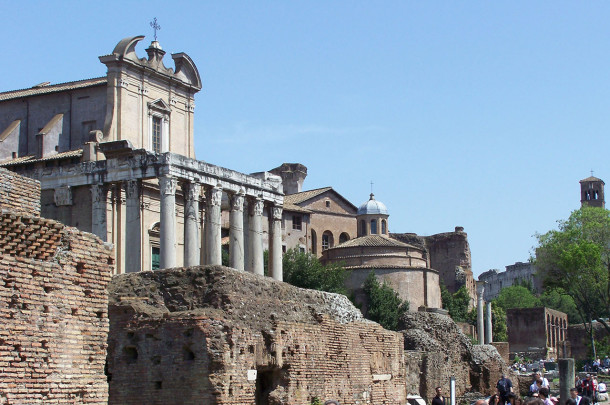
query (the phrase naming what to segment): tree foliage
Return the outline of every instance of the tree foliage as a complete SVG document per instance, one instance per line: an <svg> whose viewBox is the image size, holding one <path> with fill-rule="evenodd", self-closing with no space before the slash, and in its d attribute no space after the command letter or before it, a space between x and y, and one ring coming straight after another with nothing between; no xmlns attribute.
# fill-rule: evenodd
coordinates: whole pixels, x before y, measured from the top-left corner
<svg viewBox="0 0 610 405"><path fill-rule="evenodd" d="M372 270L365 281L363 288L367 299L366 314L366 318L375 321L387 329L392 330L397 330L400 318L409 308L409 303L401 300L397 292L392 289L387 283L380 284Z"/></svg>
<svg viewBox="0 0 610 405"><path fill-rule="evenodd" d="M465 286L463 286L452 295L442 283L441 285L441 293L442 307L448 311L452 319L456 322L467 322L467 319L470 301L470 296Z"/></svg>
<svg viewBox="0 0 610 405"><path fill-rule="evenodd" d="M581 321L576 305L572 297L559 288L548 288L540 296L540 302L542 306L557 310L566 313L568 317L568 323L573 324L580 323Z"/></svg>
<svg viewBox="0 0 610 405"><path fill-rule="evenodd" d="M584 324L591 324L592 320L599 321L609 333L610 327L605 319L610 311L610 276L610 211L603 208L585 206L573 212L567 220L559 222L558 230L553 230L541 235L537 235L538 242L536 266L546 288L560 288L573 299L580 316Z"/></svg>
<svg viewBox="0 0 610 405"><path fill-rule="evenodd" d="M540 300L534 295L530 289L520 285L514 285L502 289L494 302L505 311L511 308L530 308L540 306Z"/></svg>
<svg viewBox="0 0 610 405"><path fill-rule="evenodd" d="M336 264L331 264L324 266L314 255L300 251L296 249L290 249L283 255L283 277L285 281L297 287L306 288L347 295L348 291L345 287L345 281L350 273L341 266Z"/></svg>

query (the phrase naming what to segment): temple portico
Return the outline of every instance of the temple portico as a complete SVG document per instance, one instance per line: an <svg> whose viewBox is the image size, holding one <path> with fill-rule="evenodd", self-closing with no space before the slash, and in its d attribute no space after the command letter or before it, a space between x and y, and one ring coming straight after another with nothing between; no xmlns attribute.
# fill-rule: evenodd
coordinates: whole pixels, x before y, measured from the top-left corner
<svg viewBox="0 0 610 405"><path fill-rule="evenodd" d="M222 265L221 205L224 195L229 202L230 220L229 256L231 267L260 275L264 275L263 250L263 212L269 209L270 276L282 281L281 217L283 197L280 178L269 174L251 176L168 152L159 154L140 149L135 151L127 140L98 144L99 150L104 153L106 160L76 163L71 166L39 168L31 176L41 179L42 190L61 190L70 193L81 187L90 187L91 200L91 231L103 239L115 243L119 251L124 250L124 262L117 266L121 273L152 269L143 262L141 251L145 235L145 217L151 217L151 205L158 209L158 234L159 268L166 268L207 264ZM158 203L144 202L145 187L148 194L158 189ZM109 209L109 203L124 207L121 209ZM108 213L120 217L109 220ZM181 226L184 233L177 233Z"/></svg>

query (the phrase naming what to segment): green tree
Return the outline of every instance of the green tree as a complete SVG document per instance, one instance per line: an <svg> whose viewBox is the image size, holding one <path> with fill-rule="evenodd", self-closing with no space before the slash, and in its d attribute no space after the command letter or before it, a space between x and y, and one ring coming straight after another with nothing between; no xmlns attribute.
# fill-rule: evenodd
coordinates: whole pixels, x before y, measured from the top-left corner
<svg viewBox="0 0 610 405"><path fill-rule="evenodd" d="M530 308L540 306L540 300L532 293L530 289L520 285L515 285L503 288L495 300L496 304L502 308L505 313L507 309L516 308Z"/></svg>
<svg viewBox="0 0 610 405"><path fill-rule="evenodd" d="M566 313L568 317L568 322L571 324L580 323L581 321L576 305L572 297L565 293L562 289L555 288L553 289L546 289L540 296L541 305L553 309Z"/></svg>
<svg viewBox="0 0 610 405"><path fill-rule="evenodd" d="M493 341L498 342L505 342L508 340L507 333L506 311L494 300L491 304L492 308L492 327Z"/></svg>
<svg viewBox="0 0 610 405"><path fill-rule="evenodd" d="M345 287L345 281L349 274L342 266L335 264L324 266L314 255L300 251L296 249L290 249L283 255L283 277L285 281L297 287L306 288L342 294L347 295L348 291Z"/></svg>
<svg viewBox="0 0 610 405"><path fill-rule="evenodd" d="M442 308L445 309L451 314L451 310L453 306L453 296L451 293L441 281L440 285L441 297Z"/></svg>
<svg viewBox="0 0 610 405"><path fill-rule="evenodd" d="M396 292L386 283L380 284L377 279L374 272L372 270L365 281L363 289L366 295L367 302L366 311L366 318L375 321L387 329L392 330L397 330L400 317L409 310L409 303L401 300Z"/></svg>
<svg viewBox="0 0 610 405"><path fill-rule="evenodd" d="M610 334L610 327L605 318L610 311L610 211L603 208L586 206L573 212L567 220L558 222L558 230L553 230L541 235L537 235L538 244L535 264L540 275L542 275L545 288L560 288L574 300L581 320L590 332L593 339L591 325L593 320L599 321Z"/></svg>
<svg viewBox="0 0 610 405"><path fill-rule="evenodd" d="M441 282L441 292L442 308L446 309L451 317L456 322L466 322L468 321L467 317L470 303L470 296L465 286L463 286L455 292L457 293L451 294Z"/></svg>

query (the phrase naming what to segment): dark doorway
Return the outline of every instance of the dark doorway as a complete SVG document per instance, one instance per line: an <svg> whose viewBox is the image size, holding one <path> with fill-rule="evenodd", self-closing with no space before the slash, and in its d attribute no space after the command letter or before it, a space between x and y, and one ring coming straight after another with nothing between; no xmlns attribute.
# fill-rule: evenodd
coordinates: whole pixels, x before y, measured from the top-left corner
<svg viewBox="0 0 610 405"><path fill-rule="evenodd" d="M279 385L285 385L284 376L283 377L284 371L278 368L265 368L257 370L256 388L255 395L255 405L270 405L269 397L270 393L276 389Z"/></svg>

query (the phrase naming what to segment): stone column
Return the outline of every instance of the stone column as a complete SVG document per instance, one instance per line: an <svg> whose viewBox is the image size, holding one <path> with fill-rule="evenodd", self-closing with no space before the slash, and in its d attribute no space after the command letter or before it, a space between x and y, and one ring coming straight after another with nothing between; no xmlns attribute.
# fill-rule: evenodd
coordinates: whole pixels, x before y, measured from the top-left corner
<svg viewBox="0 0 610 405"><path fill-rule="evenodd" d="M269 273L273 279L283 281L282 262L282 237L281 230L282 210L282 206L272 206L269 210Z"/></svg>
<svg viewBox="0 0 610 405"><path fill-rule="evenodd" d="M251 246L250 239L250 223L249 208L250 206L248 198L244 198L243 217L243 226L244 232L243 231L244 260L244 269L247 271L252 272L252 265L250 247Z"/></svg>
<svg viewBox="0 0 610 405"><path fill-rule="evenodd" d="M250 201L250 233L250 254L251 266L250 271L259 275L264 275L264 264L262 240L262 236L263 232L262 227L262 216L264 207L264 203L262 199L258 198L255 200Z"/></svg>
<svg viewBox="0 0 610 405"><path fill-rule="evenodd" d="M125 272L137 272L141 271L142 256L141 255L142 242L141 231L141 200L140 196L141 188L141 184L140 180L130 180L126 182L126 219L125 242Z"/></svg>
<svg viewBox="0 0 610 405"><path fill-rule="evenodd" d="M491 344L493 340L492 331L492 309L491 302L487 302L486 305L486 323L485 338L486 344Z"/></svg>
<svg viewBox="0 0 610 405"><path fill-rule="evenodd" d="M559 380L560 401L560 405L565 405L567 399L570 398L570 388L574 386L575 376L575 368L574 359L570 358L564 358L562 359L558 359L559 376Z"/></svg>
<svg viewBox="0 0 610 405"><path fill-rule="evenodd" d="M175 195L177 182L175 178L170 176L159 177L160 195L160 269L170 268L176 266L176 233L175 228L176 224L175 201Z"/></svg>
<svg viewBox="0 0 610 405"><path fill-rule="evenodd" d="M103 241L107 241L107 187L103 184L91 184L92 200L92 233L100 237Z"/></svg>
<svg viewBox="0 0 610 405"><path fill-rule="evenodd" d="M222 252L221 229L221 210L222 188L218 186L206 190L206 209L207 213L206 234L206 254L207 264L216 265L222 265Z"/></svg>
<svg viewBox="0 0 610 405"><path fill-rule="evenodd" d="M244 218L243 212L244 204L244 194L242 190L238 193L230 195L230 205L231 209L230 214L230 238L229 247L230 267L243 271L244 269Z"/></svg>
<svg viewBox="0 0 610 405"><path fill-rule="evenodd" d="M200 264L199 240L199 204L200 184L195 182L183 184L183 192L185 200L184 213L184 266L186 267L195 266Z"/></svg>
<svg viewBox="0 0 610 405"><path fill-rule="evenodd" d="M485 285L486 282L478 281L476 282L477 292L477 332L478 336L479 344L484 344L484 320L483 297Z"/></svg>

